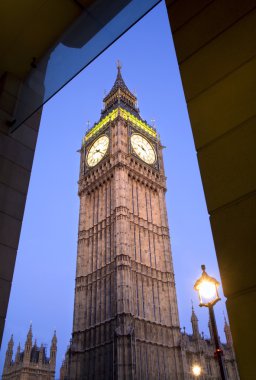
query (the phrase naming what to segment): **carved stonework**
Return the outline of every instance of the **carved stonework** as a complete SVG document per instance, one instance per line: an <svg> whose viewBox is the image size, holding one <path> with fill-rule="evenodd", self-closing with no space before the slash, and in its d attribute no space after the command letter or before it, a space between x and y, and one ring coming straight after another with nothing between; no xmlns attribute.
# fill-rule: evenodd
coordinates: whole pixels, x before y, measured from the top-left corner
<svg viewBox="0 0 256 380"><path fill-rule="evenodd" d="M42 344L38 347L36 340L32 343L32 326L30 326L25 344L24 350L21 350L20 344L18 345L14 361L13 358L13 345L14 347L13 336L9 342L4 365L2 377L2 380L54 380L55 378L56 357L57 351L57 339L55 331L52 339L49 356L48 358L47 353L46 346Z"/></svg>
<svg viewBox="0 0 256 380"><path fill-rule="evenodd" d="M145 379L170 378L174 370L176 378L182 378L182 360L177 346L179 338L179 324L165 200L166 185L161 152L162 147L155 130L142 120L136 107L136 97L130 93L122 78L119 67L117 79L109 95L105 97L105 109L102 114L101 121L88 131L81 150L81 165L79 183L80 209L75 298L72 344L69 350L69 379ZM131 149L130 138L132 133L136 133L144 137L152 146L157 155L155 163L150 166ZM109 137L109 149L95 167L88 167L86 158L92 144L103 134ZM113 119L108 124L108 115ZM100 145L96 152L100 151Z"/></svg>

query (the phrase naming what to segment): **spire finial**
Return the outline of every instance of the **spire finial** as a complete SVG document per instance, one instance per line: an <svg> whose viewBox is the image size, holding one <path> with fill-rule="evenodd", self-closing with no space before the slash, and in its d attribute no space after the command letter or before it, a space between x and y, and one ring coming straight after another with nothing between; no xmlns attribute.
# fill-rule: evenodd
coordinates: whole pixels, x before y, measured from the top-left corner
<svg viewBox="0 0 256 380"><path fill-rule="evenodd" d="M29 343L32 344L32 336L33 338L32 329L32 322L30 322L29 331L28 329L27 338L27 342L31 342Z"/></svg>
<svg viewBox="0 0 256 380"><path fill-rule="evenodd" d="M52 346L57 344L57 339L56 330L55 328L54 333L52 339Z"/></svg>
<svg viewBox="0 0 256 380"><path fill-rule="evenodd" d="M8 347L13 347L14 343L13 336L13 334L12 334L10 339L8 343Z"/></svg>
<svg viewBox="0 0 256 380"><path fill-rule="evenodd" d="M192 315L191 319L192 317L191 321L194 320L198 321L197 317L195 313L193 301L191 298L192 311Z"/></svg>
<svg viewBox="0 0 256 380"><path fill-rule="evenodd" d="M116 63L117 68L120 73L122 66L122 65L120 60L118 59Z"/></svg>

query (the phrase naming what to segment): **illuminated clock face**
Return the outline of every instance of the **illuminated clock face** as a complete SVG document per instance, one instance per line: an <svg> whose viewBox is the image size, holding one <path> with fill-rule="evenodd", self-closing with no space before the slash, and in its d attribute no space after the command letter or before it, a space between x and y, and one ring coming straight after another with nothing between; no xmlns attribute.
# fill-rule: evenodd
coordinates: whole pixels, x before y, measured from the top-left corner
<svg viewBox="0 0 256 380"><path fill-rule="evenodd" d="M144 137L139 134L132 134L131 139L131 144L134 151L139 157L141 159L148 164L153 164L156 160L156 155L155 151L153 147Z"/></svg>
<svg viewBox="0 0 256 380"><path fill-rule="evenodd" d="M109 139L106 135L102 135L104 136L99 137L92 145L89 150L87 154L87 165L90 167L92 167L99 163L105 155L107 151L109 144Z"/></svg>

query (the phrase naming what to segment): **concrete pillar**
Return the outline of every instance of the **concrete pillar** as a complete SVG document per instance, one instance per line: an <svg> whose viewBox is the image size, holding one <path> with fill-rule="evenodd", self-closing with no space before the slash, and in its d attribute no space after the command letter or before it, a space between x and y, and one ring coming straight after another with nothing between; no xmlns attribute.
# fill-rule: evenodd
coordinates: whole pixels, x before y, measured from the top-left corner
<svg viewBox="0 0 256 380"><path fill-rule="evenodd" d="M255 100L256 96L256 28L256 2L251 0L240 1L202 0L191 2L187 0L172 1L168 0L167 6L182 80L190 118L211 224L224 293L227 298L227 306L241 380L249 380L255 378L254 351L254 342L256 338L256 330L252 328L256 319L256 278L255 273L256 261L255 257L256 245L255 233L256 229L256 167L255 152L256 130L255 126L256 118Z"/></svg>

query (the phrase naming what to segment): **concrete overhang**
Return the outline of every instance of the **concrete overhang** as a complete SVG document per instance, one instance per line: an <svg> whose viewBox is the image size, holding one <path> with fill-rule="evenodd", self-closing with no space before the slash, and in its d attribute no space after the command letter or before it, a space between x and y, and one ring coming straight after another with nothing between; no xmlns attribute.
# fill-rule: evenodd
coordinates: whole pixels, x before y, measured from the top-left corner
<svg viewBox="0 0 256 380"><path fill-rule="evenodd" d="M22 80L29 72L33 64L33 60L38 61L55 43L69 26L79 17L83 10L94 2L94 0L82 0L78 1L72 0L27 0L23 1L17 0L5 0L0 3L0 12L1 16L0 29L0 54L1 58L0 69L0 75L5 72L10 72L18 78Z"/></svg>

